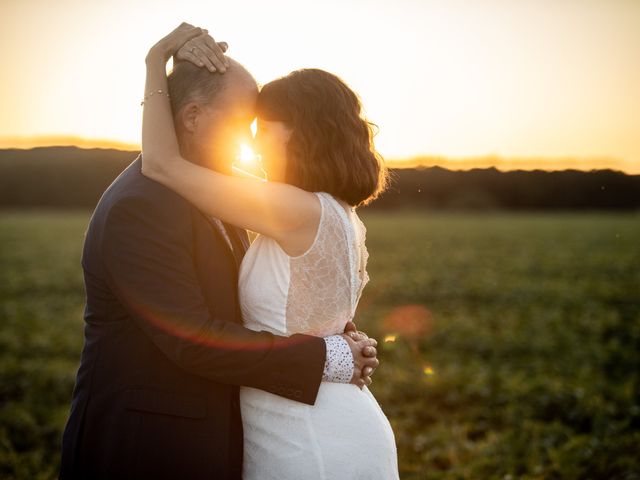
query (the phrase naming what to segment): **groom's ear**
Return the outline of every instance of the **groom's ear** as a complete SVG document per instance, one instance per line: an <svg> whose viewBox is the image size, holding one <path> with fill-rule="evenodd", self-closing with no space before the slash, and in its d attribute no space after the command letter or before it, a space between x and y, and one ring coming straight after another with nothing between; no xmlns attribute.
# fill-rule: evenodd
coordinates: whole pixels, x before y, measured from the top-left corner
<svg viewBox="0 0 640 480"><path fill-rule="evenodd" d="M180 111L176 119L180 124L179 126L180 128L189 132L194 132L197 128L198 119L198 115L200 112L200 108L196 102L188 102Z"/></svg>

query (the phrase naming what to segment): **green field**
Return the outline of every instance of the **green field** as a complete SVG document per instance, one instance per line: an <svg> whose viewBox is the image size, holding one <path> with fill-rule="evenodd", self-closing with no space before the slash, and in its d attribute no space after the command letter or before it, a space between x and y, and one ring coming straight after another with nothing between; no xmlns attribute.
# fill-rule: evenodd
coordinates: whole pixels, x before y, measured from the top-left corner
<svg viewBox="0 0 640 480"><path fill-rule="evenodd" d="M392 422L397 440L402 479L557 479L640 479L640 215L636 214L386 213L368 211L361 214L368 230L370 284L364 290L356 320L359 327L380 340L380 365L371 388ZM59 446L82 345L82 315L84 295L79 259L88 212L0 212L0 479L55 479L59 458Z"/></svg>

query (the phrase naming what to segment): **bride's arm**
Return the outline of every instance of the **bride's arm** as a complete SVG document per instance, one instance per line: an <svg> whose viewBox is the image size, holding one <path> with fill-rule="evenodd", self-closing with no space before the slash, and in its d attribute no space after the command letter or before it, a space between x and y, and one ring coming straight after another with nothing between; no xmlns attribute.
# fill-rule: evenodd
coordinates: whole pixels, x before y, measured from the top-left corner
<svg viewBox="0 0 640 480"><path fill-rule="evenodd" d="M156 93L145 101L142 126L142 173L174 190L205 213L250 230L267 235L279 241L302 235L309 231L315 232L320 218L320 202L314 194L288 184L235 177L218 173L185 160L180 153L169 98L165 95ZM168 58L166 49L153 46L146 58L146 79L145 92L167 92L166 62Z"/></svg>

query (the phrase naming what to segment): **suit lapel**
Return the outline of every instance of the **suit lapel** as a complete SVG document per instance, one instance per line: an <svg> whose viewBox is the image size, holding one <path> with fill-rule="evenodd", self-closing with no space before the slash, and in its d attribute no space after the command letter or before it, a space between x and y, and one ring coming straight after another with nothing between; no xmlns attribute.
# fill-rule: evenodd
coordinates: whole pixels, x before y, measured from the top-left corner
<svg viewBox="0 0 640 480"><path fill-rule="evenodd" d="M207 216L208 221L213 225L216 230L218 230L225 240L229 249L233 251L233 245L230 238L228 233L222 221L214 217Z"/></svg>
<svg viewBox="0 0 640 480"><path fill-rule="evenodd" d="M227 245L233 254L238 268L239 268L243 257L249 245L248 233L244 229L240 229L232 225L222 221L214 217L207 216L208 221L218 230L225 239Z"/></svg>
<svg viewBox="0 0 640 480"><path fill-rule="evenodd" d="M237 236L241 243L242 247L243 255L249 247L250 245L249 237L247 231L245 229L223 222L227 229L233 231Z"/></svg>
<svg viewBox="0 0 640 480"><path fill-rule="evenodd" d="M237 227L226 222L222 222L230 238L233 245L234 252L238 252L240 261L241 261L249 245L248 235L246 230Z"/></svg>

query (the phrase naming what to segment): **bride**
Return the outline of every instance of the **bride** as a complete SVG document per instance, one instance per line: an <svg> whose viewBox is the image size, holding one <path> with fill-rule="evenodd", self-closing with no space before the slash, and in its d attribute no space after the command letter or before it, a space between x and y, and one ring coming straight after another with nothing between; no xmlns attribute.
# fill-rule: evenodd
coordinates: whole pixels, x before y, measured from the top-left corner
<svg viewBox="0 0 640 480"><path fill-rule="evenodd" d="M361 106L357 97L338 77L318 69L297 70L264 86L256 98L245 98L255 110L236 111L237 125L228 125L230 133L234 128L246 131L255 114L258 123L255 144L261 154L269 182L256 178L239 178L196 165L183 158L175 131L171 101L167 96L166 55L152 48L147 56L146 92L160 93L145 101L142 132L142 174L172 189L210 216L258 233L241 263L238 284L243 320L248 328L286 335L305 333L322 337L343 332L346 323L353 318L363 288L367 282L365 228L354 208L373 200L384 188L386 171L373 148L370 125L361 116ZM366 385L322 382L315 405L308 405L251 387L242 387L240 394L244 436L243 479L398 479L397 455L393 431L378 403ZM231 71L242 66L228 57L216 58L210 49L192 47L187 59L217 75L226 75L222 88L233 88Z"/></svg>

